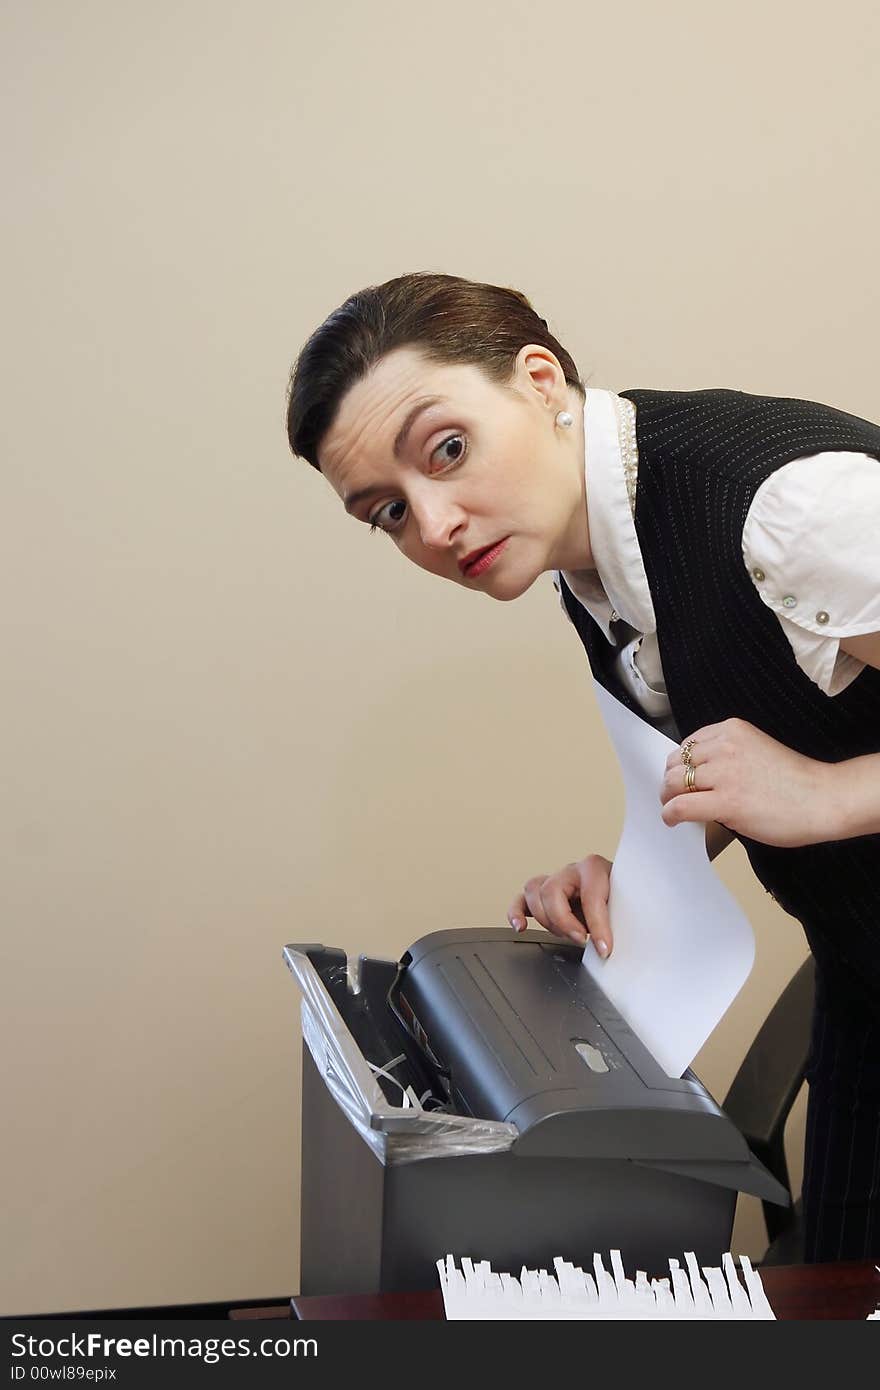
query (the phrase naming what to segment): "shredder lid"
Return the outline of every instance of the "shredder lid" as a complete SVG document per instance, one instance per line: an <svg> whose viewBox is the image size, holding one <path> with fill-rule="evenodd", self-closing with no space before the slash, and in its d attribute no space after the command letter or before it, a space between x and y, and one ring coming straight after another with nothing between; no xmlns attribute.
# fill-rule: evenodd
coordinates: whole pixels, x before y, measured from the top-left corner
<svg viewBox="0 0 880 1390"><path fill-rule="evenodd" d="M406 954L401 996L438 1059L450 1068L455 1096L462 1108L475 1116L515 1124L519 1133L512 1150L518 1154L622 1159L673 1168L712 1179L785 1202L788 1194L752 1155L744 1138L690 1069L682 1078L669 1078L581 966L581 952L534 930L515 936L506 929L477 928L433 933L416 941Z"/></svg>

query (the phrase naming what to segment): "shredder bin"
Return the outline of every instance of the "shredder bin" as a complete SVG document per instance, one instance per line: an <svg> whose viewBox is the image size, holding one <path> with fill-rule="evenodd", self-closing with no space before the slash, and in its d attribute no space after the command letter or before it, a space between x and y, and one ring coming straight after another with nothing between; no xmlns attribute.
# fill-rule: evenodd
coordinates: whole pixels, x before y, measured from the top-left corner
<svg viewBox="0 0 880 1390"><path fill-rule="evenodd" d="M436 1261L448 1253L490 1260L495 1269L550 1268L556 1255L579 1265L590 1262L593 1252L621 1249L626 1266L663 1274L670 1255L692 1249L701 1265L716 1265L729 1247L738 1190L785 1202L787 1194L758 1161L691 1072L681 1082L665 1079L646 1099L644 1124L630 1097L642 1080L632 1069L620 1152L614 1152L615 1118L606 1089L601 1107L591 1112L589 1076L581 1103L576 1092L566 1111L558 1102L558 1078L543 1122L516 1126L501 1115L449 1114L401 1105L402 1093L370 1069L401 1057L401 1032L385 1001L399 964L361 955L352 978L344 951L313 944L285 946L284 957L302 991L301 1291L302 1295L417 1290L436 1285ZM501 929L470 929L424 937L403 959L421 958L422 974L451 949L459 965L471 949L500 962L513 935ZM596 991L571 948L530 931L519 942L531 942L537 970L549 954L557 975L574 962L566 987ZM602 1016L607 1054L620 1075L602 1083L621 1092L624 1078L611 1027L612 1007L604 1000ZM655 1155L642 1134L660 1114L665 1148ZM461 1037L460 1019L455 1018L455 1043L468 1049L470 1067L480 1067L480 1045ZM618 1019L642 1075L649 1076L648 1057ZM716 1120L709 1149L701 1150L694 1121ZM512 1109L532 1117L541 1098L537 1092ZM498 1048L486 1041L486 1072L498 1067ZM596 1134L591 1153L579 1153L585 1132ZM686 1137L676 1151L667 1137L679 1131ZM407 1067L402 1063L393 1072L406 1085ZM503 1033L511 1032L511 1018L500 1019ZM587 1015L579 999L579 1021Z"/></svg>

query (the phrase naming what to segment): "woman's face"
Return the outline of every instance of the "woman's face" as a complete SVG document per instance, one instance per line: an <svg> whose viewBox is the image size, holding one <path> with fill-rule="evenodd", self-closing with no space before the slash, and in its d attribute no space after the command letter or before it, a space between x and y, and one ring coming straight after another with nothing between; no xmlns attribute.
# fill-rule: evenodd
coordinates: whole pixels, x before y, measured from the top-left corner
<svg viewBox="0 0 880 1390"><path fill-rule="evenodd" d="M406 558L431 573L505 601L520 596L544 570L592 568L584 491L583 413L580 395L566 384L558 359L546 348L530 345L520 351L509 385L497 385L475 364L435 364L413 347L393 350L347 392L318 452L321 469L354 518L386 532ZM570 410L575 422L568 430L555 424L559 410Z"/></svg>

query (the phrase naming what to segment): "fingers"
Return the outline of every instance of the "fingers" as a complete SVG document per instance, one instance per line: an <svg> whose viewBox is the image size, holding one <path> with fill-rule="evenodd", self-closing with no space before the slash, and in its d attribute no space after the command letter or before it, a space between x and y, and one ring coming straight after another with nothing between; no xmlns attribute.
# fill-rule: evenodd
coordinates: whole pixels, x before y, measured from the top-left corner
<svg viewBox="0 0 880 1390"><path fill-rule="evenodd" d="M526 917L528 914L528 907L525 898L523 894L519 894L513 900L508 909L507 915L508 920L515 931L520 932L526 930Z"/></svg>
<svg viewBox="0 0 880 1390"><path fill-rule="evenodd" d="M558 935L565 935L578 945L586 945L587 933L583 917L576 914L573 905L579 895L578 877L572 866L567 866L565 870L546 878L530 897L527 892L527 901L533 902L532 915L545 927Z"/></svg>
<svg viewBox="0 0 880 1390"><path fill-rule="evenodd" d="M516 931L526 930L526 916L531 916L545 929L582 945L587 941L583 920L574 915L567 894L576 892L578 885L577 875L572 866L567 867L555 875L536 875L529 879L508 909L508 919Z"/></svg>
<svg viewBox="0 0 880 1390"><path fill-rule="evenodd" d="M686 777L688 768L679 761L668 764L661 783L659 797L661 804L666 804L672 799L688 790ZM715 780L723 770L723 766L713 762L710 767L708 758L704 755L702 760L696 757L697 750L693 749L692 766L694 770L694 785L689 794L717 789L714 785Z"/></svg>
<svg viewBox="0 0 880 1390"><path fill-rule="evenodd" d="M555 920L554 912L559 909L544 903L543 892L545 885L552 885L553 880L565 874L565 869L557 875L536 875L529 879L524 886L522 893L515 901L519 908L517 912L508 914L510 921L515 915L525 925L524 920L525 916L531 916L544 928L558 935L570 936L575 928L566 919L565 926ZM583 923L576 922L577 932L583 935Z"/></svg>
<svg viewBox="0 0 880 1390"><path fill-rule="evenodd" d="M545 929L580 946L585 946L588 933L599 953L604 956L610 954L613 942L608 914L611 863L600 856L590 856L583 860L570 864L552 875L538 875L528 880L521 893L514 898L508 910L508 919L516 931L525 930L526 916L531 916Z"/></svg>
<svg viewBox="0 0 880 1390"><path fill-rule="evenodd" d="M580 896L586 922L596 949L603 956L609 956L614 946L608 910L608 900L610 885L611 862L599 856L591 856L579 863L580 875Z"/></svg>
<svg viewBox="0 0 880 1390"><path fill-rule="evenodd" d="M662 805L661 818L668 827L684 822L705 822L719 820L729 811L729 798L724 795L727 764L726 749L735 721L729 720L721 724L705 726L667 757L664 775L660 785L659 798ZM689 767L682 758L682 749L689 745ZM688 785L688 773L692 779Z"/></svg>
<svg viewBox="0 0 880 1390"><path fill-rule="evenodd" d="M676 795L665 802L661 814L662 819L668 827L684 822L699 822L720 821L722 814L726 814L723 800L713 791L695 791Z"/></svg>
<svg viewBox="0 0 880 1390"><path fill-rule="evenodd" d="M667 770L685 766L682 755L685 744L691 742L689 753L692 763L696 765L705 760L711 744L730 735L729 725L734 721L727 721L726 723L707 726L690 735L671 751L667 757L665 766Z"/></svg>

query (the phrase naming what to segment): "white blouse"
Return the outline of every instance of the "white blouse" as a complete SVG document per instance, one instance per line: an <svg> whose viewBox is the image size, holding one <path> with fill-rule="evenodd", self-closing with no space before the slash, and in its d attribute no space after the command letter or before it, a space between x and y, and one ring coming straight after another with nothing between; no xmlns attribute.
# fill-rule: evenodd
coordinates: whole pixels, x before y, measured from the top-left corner
<svg viewBox="0 0 880 1390"><path fill-rule="evenodd" d="M827 452L795 459L777 469L756 491L742 533L743 562L762 601L775 612L800 668L830 697L847 688L865 664L839 649L840 639L880 630L880 460L858 452ZM671 714L657 643L655 617L632 515L638 475L634 404L601 388L587 388L584 408L586 492L595 571L563 572L567 584L618 651L618 674L632 696L648 716L665 721ZM552 580L559 593L558 571Z"/></svg>

